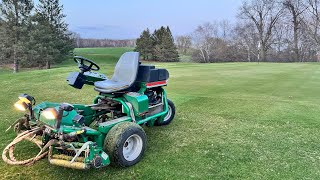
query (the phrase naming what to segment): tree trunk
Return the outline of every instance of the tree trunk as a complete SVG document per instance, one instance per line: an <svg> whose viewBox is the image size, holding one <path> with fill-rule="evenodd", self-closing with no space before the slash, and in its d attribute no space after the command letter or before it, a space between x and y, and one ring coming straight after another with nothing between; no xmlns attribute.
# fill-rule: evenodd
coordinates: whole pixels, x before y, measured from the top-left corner
<svg viewBox="0 0 320 180"><path fill-rule="evenodd" d="M16 49L14 46L13 51L13 60L14 64L13 69L13 73L18 73L19 71L19 62L16 56Z"/></svg>
<svg viewBox="0 0 320 180"><path fill-rule="evenodd" d="M295 62L299 62L300 61L299 57L300 59L300 54L298 44L298 27L295 27L298 25L293 25L295 26L294 29L294 50L295 54L294 56Z"/></svg>
<svg viewBox="0 0 320 180"><path fill-rule="evenodd" d="M19 71L19 61L17 57L17 47L16 47L18 43L19 39L19 33L17 29L13 30L15 31L15 39L13 43L13 63L14 61L13 73L18 73ZM18 5L18 1L13 1L14 5L14 11L15 15L14 20L16 28L19 27L19 14Z"/></svg>
<svg viewBox="0 0 320 180"><path fill-rule="evenodd" d="M200 55L201 55L204 62L206 62L206 56L204 54L203 49L200 49Z"/></svg>
<svg viewBox="0 0 320 180"><path fill-rule="evenodd" d="M266 50L262 45L261 50L261 54L260 58L262 62L265 62L266 60ZM258 61L259 61L259 60L258 59Z"/></svg>
<svg viewBox="0 0 320 180"><path fill-rule="evenodd" d="M248 54L247 55L248 62L251 62L251 56L250 47L248 45L247 50Z"/></svg>
<svg viewBox="0 0 320 180"><path fill-rule="evenodd" d="M51 67L51 65L50 60L47 60L46 63L46 69L50 69Z"/></svg>
<svg viewBox="0 0 320 180"><path fill-rule="evenodd" d="M18 73L19 71L19 63L17 59L15 59L14 62L13 73Z"/></svg>

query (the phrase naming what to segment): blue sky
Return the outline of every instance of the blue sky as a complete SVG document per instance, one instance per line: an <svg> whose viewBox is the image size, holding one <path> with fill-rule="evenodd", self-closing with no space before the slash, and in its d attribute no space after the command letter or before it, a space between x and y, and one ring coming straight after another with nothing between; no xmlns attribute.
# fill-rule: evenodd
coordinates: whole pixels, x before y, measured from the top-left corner
<svg viewBox="0 0 320 180"><path fill-rule="evenodd" d="M241 0L89 0L60 0L64 7L64 12L67 16L66 21L69 25L70 29L78 33L83 37L88 38L107 38L116 39L137 38L143 29L149 28L152 30L163 25L169 25L174 35L183 35L191 32L200 24L206 22L211 22L218 20L227 19L231 21L235 20L238 8L241 4Z"/></svg>

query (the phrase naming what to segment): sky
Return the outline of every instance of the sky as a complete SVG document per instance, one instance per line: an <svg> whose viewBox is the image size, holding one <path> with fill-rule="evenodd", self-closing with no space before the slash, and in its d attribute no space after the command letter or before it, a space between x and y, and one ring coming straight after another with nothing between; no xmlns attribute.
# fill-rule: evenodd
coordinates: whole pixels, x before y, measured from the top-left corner
<svg viewBox="0 0 320 180"><path fill-rule="evenodd" d="M239 6L241 5L241 0L89 0L62 0L60 1L64 8L64 12L67 16L66 21L69 25L69 29L80 34L84 38L98 38L121 39L130 39L139 37L139 36L144 29L148 28L152 31L156 28L163 26L169 26L174 36L179 35L185 35L190 33L199 25L206 22L212 22L226 19L232 22L235 21Z"/></svg>

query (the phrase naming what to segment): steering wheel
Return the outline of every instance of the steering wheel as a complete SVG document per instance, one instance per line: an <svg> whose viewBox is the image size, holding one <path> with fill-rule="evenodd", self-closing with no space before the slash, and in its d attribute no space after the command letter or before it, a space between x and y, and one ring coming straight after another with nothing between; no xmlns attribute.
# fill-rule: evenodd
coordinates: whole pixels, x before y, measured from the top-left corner
<svg viewBox="0 0 320 180"><path fill-rule="evenodd" d="M98 71L100 68L96 63L91 60L85 58L81 56L74 56L74 60L78 65L78 66L81 71L81 72L85 72L93 70L94 71ZM87 62L91 64L87 65L83 62Z"/></svg>

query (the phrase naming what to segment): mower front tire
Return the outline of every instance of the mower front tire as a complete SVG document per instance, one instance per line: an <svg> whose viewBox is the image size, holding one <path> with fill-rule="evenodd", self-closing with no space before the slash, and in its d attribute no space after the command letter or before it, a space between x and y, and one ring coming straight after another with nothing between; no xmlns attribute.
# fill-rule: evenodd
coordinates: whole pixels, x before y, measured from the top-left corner
<svg viewBox="0 0 320 180"><path fill-rule="evenodd" d="M112 164L116 166L127 167L131 166L137 163L142 159L144 152L146 148L146 135L142 127L134 123L130 122L123 122L125 123L120 123L114 126L108 133L105 139L104 146L104 150L109 156Z"/></svg>
<svg viewBox="0 0 320 180"><path fill-rule="evenodd" d="M174 118L175 114L175 106L173 102L171 100L167 99L168 103L168 112L163 118L162 116L163 120L162 122L159 120L155 121L155 125L157 126L161 126L170 124Z"/></svg>

